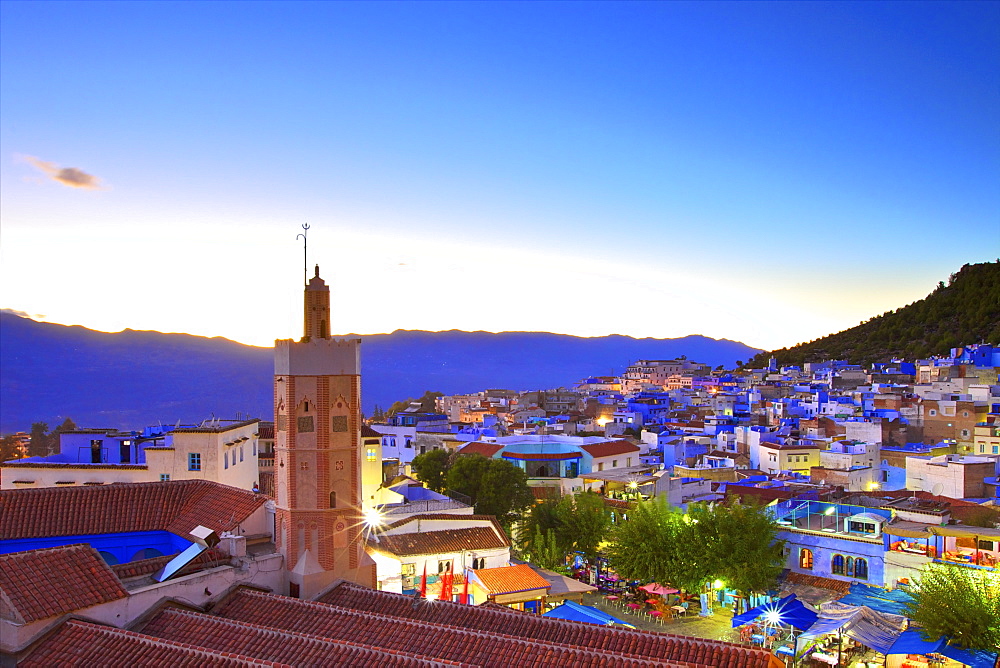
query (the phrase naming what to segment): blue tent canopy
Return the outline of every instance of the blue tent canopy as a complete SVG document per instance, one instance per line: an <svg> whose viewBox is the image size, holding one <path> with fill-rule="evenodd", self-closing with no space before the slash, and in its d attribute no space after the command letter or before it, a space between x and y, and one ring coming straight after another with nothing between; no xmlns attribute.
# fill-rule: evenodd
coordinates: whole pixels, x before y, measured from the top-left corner
<svg viewBox="0 0 1000 668"><path fill-rule="evenodd" d="M866 606L877 612L907 616L907 604L914 600L912 595L900 589L888 590L868 585L855 583L850 585L850 593L838 600L839 603L856 606Z"/></svg>
<svg viewBox="0 0 1000 668"><path fill-rule="evenodd" d="M775 624L790 625L802 631L806 630L816 622L818 614L796 598L795 594L791 594L775 602L770 602L733 617L732 624L734 628L751 622L763 615L767 616L769 622L773 616Z"/></svg>
<svg viewBox="0 0 1000 668"><path fill-rule="evenodd" d="M948 645L945 636L933 641L925 640L919 630L911 629L902 633L886 654L918 654L922 655L937 653L975 668L994 668L997 663L998 654L979 650L965 650Z"/></svg>
<svg viewBox="0 0 1000 668"><path fill-rule="evenodd" d="M607 625L616 624L634 628L634 626L596 608L579 604L572 601L565 601L564 603L545 613L541 616L600 625Z"/></svg>

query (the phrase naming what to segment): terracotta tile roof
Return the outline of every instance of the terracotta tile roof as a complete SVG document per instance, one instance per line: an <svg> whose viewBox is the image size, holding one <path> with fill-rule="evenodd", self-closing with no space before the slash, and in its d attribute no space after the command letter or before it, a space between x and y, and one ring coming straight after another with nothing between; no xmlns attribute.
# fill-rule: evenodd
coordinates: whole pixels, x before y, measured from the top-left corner
<svg viewBox="0 0 1000 668"><path fill-rule="evenodd" d="M561 492L560 488L551 486L532 486L530 489L534 498L537 500L542 500L559 498L561 496Z"/></svg>
<svg viewBox="0 0 1000 668"><path fill-rule="evenodd" d="M362 425L361 429L360 434L362 438L374 438L381 439L382 434L371 427L367 425Z"/></svg>
<svg viewBox="0 0 1000 668"><path fill-rule="evenodd" d="M484 520L492 522L500 530L500 526L494 515L476 514L436 513L422 513L420 514L412 515L386 525L390 528L397 528L413 522L424 521L451 520L459 520L463 521L476 520Z"/></svg>
<svg viewBox="0 0 1000 668"><path fill-rule="evenodd" d="M579 453L528 453L506 452L501 456L504 458L524 460L556 460L577 459L583 456Z"/></svg>
<svg viewBox="0 0 1000 668"><path fill-rule="evenodd" d="M548 589L552 584L540 576L526 564L519 565L473 570L475 577L494 595L527 591L537 589Z"/></svg>
<svg viewBox="0 0 1000 668"><path fill-rule="evenodd" d="M287 630L276 629L270 626L243 623L211 615L169 607L160 612L141 628L142 633L159 638L192 645L219 652L227 652L236 649L243 655L297 666L312 665L360 666L414 668L421 667L470 665L424 658L410 652L386 649Z"/></svg>
<svg viewBox="0 0 1000 668"><path fill-rule="evenodd" d="M12 614L18 623L28 623L126 597L127 593L118 579L93 547L83 544L66 546L0 555L0 593L9 603Z"/></svg>
<svg viewBox="0 0 1000 668"><path fill-rule="evenodd" d="M183 426L173 429L172 433L176 434L181 433L221 433L245 427L262 421L258 418L230 423L220 423L215 426L203 427Z"/></svg>
<svg viewBox="0 0 1000 668"><path fill-rule="evenodd" d="M112 656L114 665L149 666L234 667L241 666L280 666L287 665L247 657L233 651L219 652L204 649L191 645L156 638L138 633L77 620L69 620L34 646L28 655L17 665L26 668L50 668L54 666L108 665Z"/></svg>
<svg viewBox="0 0 1000 668"><path fill-rule="evenodd" d="M200 524L219 532L233 529L266 502L266 496L204 480L181 481L6 490L0 491L0 540L30 538L164 530L186 538L191 530Z"/></svg>
<svg viewBox="0 0 1000 668"><path fill-rule="evenodd" d="M41 469L75 469L98 470L147 470L148 466L137 464L95 464L60 462L20 461L12 461L2 463L2 468Z"/></svg>
<svg viewBox="0 0 1000 668"><path fill-rule="evenodd" d="M603 627L521 613L499 606L470 606L437 601L413 604L413 598L405 595L372 590L344 581L321 594L318 601L363 612L376 613L428 623L439 623L491 633L501 632L506 635L534 641L547 641L608 652L628 653L668 662L682 662L724 668L781 668L782 663L768 651L725 642L619 628Z"/></svg>
<svg viewBox="0 0 1000 668"><path fill-rule="evenodd" d="M461 448L457 452L462 455L478 454L488 458L492 457L505 446L493 443L475 442L471 442Z"/></svg>
<svg viewBox="0 0 1000 668"><path fill-rule="evenodd" d="M221 603L214 611L218 616L254 625L268 625L286 631L292 631L324 638L368 645L390 650L407 651L425 657L471 664L484 667L505 666L516 668L538 666L575 666L628 668L643 666L674 666L678 664L656 658L640 658L626 652L592 648L573 647L556 641L528 640L507 635L501 627L482 631L423 621L418 621L371 612L306 601L245 589L241 589ZM461 608L470 607L448 602L421 603L420 608L436 605ZM501 612L505 619L510 615L536 618L532 615Z"/></svg>
<svg viewBox="0 0 1000 668"><path fill-rule="evenodd" d="M608 442L581 446L581 449L585 451L593 457L597 458L621 454L634 453L639 452L639 447L625 440L619 440Z"/></svg>
<svg viewBox="0 0 1000 668"><path fill-rule="evenodd" d="M368 539L368 546L374 550L386 552L399 556L444 554L472 550L481 550L502 548L508 545L507 541L498 536L493 527L472 527L377 536Z"/></svg>
<svg viewBox="0 0 1000 668"><path fill-rule="evenodd" d="M258 438L268 440L274 440L275 436L275 428L273 423L266 423L268 424L261 423L258 427Z"/></svg>
<svg viewBox="0 0 1000 668"><path fill-rule="evenodd" d="M843 595L850 593L850 582L817 576L798 573L793 571L788 573L785 578L785 582L810 586L834 591Z"/></svg>
<svg viewBox="0 0 1000 668"><path fill-rule="evenodd" d="M165 555L158 557L134 561L110 566L111 569L120 580L124 580L154 574L173 559L177 555ZM200 570L230 563L230 557L217 548L211 548L201 553L177 573L183 575Z"/></svg>

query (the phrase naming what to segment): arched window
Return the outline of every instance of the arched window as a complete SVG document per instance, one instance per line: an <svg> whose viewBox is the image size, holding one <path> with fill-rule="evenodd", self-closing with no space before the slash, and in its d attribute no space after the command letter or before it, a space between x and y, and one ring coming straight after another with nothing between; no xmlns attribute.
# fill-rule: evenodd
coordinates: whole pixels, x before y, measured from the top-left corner
<svg viewBox="0 0 1000 668"><path fill-rule="evenodd" d="M847 557L846 561L846 565L845 574L848 576L854 576L854 565L855 559L852 557Z"/></svg>
<svg viewBox="0 0 1000 668"><path fill-rule="evenodd" d="M806 570L812 570L813 566L813 554L812 550L804 548L800 548L799 568Z"/></svg>
<svg viewBox="0 0 1000 668"><path fill-rule="evenodd" d="M332 508L336 508L336 492L332 490L329 494L329 507Z"/></svg>
<svg viewBox="0 0 1000 668"><path fill-rule="evenodd" d="M859 558L855 560L854 577L859 580L867 580L868 572L867 560L863 558Z"/></svg>
<svg viewBox="0 0 1000 668"><path fill-rule="evenodd" d="M845 561L843 555L838 554L833 556L831 570L833 574L840 575L844 575Z"/></svg>

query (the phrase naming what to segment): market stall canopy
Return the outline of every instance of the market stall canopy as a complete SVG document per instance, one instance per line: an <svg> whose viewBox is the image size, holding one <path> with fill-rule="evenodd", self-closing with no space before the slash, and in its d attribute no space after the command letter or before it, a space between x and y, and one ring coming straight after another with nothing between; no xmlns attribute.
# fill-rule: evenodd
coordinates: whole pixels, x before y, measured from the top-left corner
<svg viewBox="0 0 1000 668"><path fill-rule="evenodd" d="M763 615L770 624L790 625L802 631L809 629L817 620L818 614L804 603L796 598L795 594L790 594L782 599L759 606L739 615L734 616L732 622L733 628L750 623L759 617Z"/></svg>
<svg viewBox="0 0 1000 668"><path fill-rule="evenodd" d="M839 602L831 602L823 605L815 624L802 634L801 638L810 638L835 633L841 633L872 649L884 654L896 641L906 624L906 618L901 616L877 612L865 606L846 605Z"/></svg>
<svg viewBox="0 0 1000 668"><path fill-rule="evenodd" d="M839 603L854 606L865 606L877 612L895 615L905 615L909 603L913 602L913 596L902 589L888 590L857 583L852 583L848 594L839 599Z"/></svg>
<svg viewBox="0 0 1000 668"><path fill-rule="evenodd" d="M620 625L632 628L636 627L594 607L579 604L572 601L565 601L564 603L545 613L541 616L600 625Z"/></svg>
<svg viewBox="0 0 1000 668"><path fill-rule="evenodd" d="M639 589L651 594L666 595L678 593L678 589L666 587L655 582L646 585L640 586Z"/></svg>
<svg viewBox="0 0 1000 668"><path fill-rule="evenodd" d="M901 633L885 655L906 654L926 655L936 653L975 668L994 668L997 664L998 654L979 650L966 650L948 645L946 637L941 637L934 641L928 641L924 639L919 630L911 629Z"/></svg>

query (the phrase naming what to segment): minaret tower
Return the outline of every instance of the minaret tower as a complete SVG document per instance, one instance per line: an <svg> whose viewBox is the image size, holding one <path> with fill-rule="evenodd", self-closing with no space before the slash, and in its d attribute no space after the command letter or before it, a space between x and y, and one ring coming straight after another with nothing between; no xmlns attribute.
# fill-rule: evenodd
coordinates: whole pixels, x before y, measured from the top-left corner
<svg viewBox="0 0 1000 668"><path fill-rule="evenodd" d="M330 339L330 290L319 274L319 266L304 289L304 335L301 341L279 340L275 342L274 405L275 413L275 538L278 549L285 556L290 595L310 598L340 577L368 586L376 586L375 566L364 550L361 520L361 470L360 339Z"/></svg>

